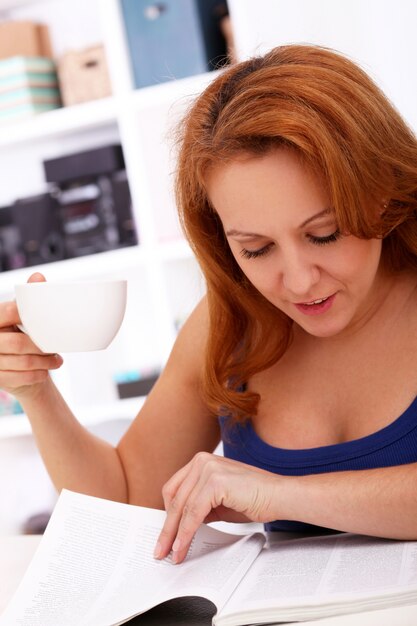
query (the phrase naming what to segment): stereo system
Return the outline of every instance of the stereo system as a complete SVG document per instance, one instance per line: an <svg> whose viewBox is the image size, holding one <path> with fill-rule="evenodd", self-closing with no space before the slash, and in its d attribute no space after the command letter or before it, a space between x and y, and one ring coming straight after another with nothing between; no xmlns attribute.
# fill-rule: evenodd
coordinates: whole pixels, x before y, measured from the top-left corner
<svg viewBox="0 0 417 626"><path fill-rule="evenodd" d="M39 264L91 254L137 244L138 240L133 217L130 191L125 169L121 145L109 145L100 148L47 160L43 163L48 192L39 195L16 200L11 206L0 208L0 271Z"/></svg>

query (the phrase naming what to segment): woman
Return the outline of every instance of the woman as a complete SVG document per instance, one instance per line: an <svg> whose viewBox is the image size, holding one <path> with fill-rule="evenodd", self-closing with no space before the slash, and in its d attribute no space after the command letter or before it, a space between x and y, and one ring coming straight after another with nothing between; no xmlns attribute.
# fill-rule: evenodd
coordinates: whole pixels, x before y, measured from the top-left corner
<svg viewBox="0 0 417 626"><path fill-rule="evenodd" d="M55 485L111 499L166 509L167 519L154 552L161 559L172 550L174 562L182 562L195 532L202 521L218 520L266 522L268 529L310 529L316 527L406 539L417 539L417 314L417 143L414 136L370 78L346 58L323 48L293 45L280 48L226 70L199 97L185 119L181 137L177 185L178 204L184 228L207 279L207 295L183 326L161 378L116 449L89 434L76 420L51 381L47 370L61 366L61 357L41 354L25 335L14 331L19 320L14 303L0 304L3 332L0 338L0 385L16 395L29 417L44 461ZM222 438L226 459L211 454Z"/></svg>

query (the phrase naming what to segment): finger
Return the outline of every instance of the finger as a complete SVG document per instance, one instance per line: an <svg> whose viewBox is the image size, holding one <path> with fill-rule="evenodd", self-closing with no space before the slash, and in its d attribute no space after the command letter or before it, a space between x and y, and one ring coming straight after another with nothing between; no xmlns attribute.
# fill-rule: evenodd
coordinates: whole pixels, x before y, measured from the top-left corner
<svg viewBox="0 0 417 626"><path fill-rule="evenodd" d="M164 503L165 510L168 510L172 500L175 496L179 488L191 470L192 466L192 461L188 463L174 474L165 484L162 489L162 495Z"/></svg>
<svg viewBox="0 0 417 626"><path fill-rule="evenodd" d="M16 302L12 301L5 302L0 302L0 321L1 319L0 327L1 332L10 328L14 328L17 324L21 324L21 320L18 311L17 307Z"/></svg>
<svg viewBox="0 0 417 626"><path fill-rule="evenodd" d="M40 282L46 282L46 278L45 277L42 273L38 272L36 272L30 276L27 282L29 283Z"/></svg>
<svg viewBox="0 0 417 626"><path fill-rule="evenodd" d="M198 473L194 470L192 461L174 475L163 489L164 500L169 501L169 505L166 507L167 515L162 529L156 544L154 554L155 558L161 559L166 557L171 551L173 544L183 512L183 508L189 495L194 487L198 479ZM165 495L169 492L169 496Z"/></svg>
<svg viewBox="0 0 417 626"><path fill-rule="evenodd" d="M173 562L178 563L183 561L188 551L195 533L200 526L210 514L212 510L220 506L223 500L223 473L224 459L208 453L199 453L194 458L189 472L179 487L167 511L167 517L160 538L160 545L165 556L171 548L173 552Z"/></svg>
<svg viewBox="0 0 417 626"><path fill-rule="evenodd" d="M197 484L184 505L182 515L178 525L178 529L172 547L173 555L172 559L174 563L179 564L184 560L188 552L195 534L212 510L220 504L213 500L214 493L208 486L205 480L201 480Z"/></svg>
<svg viewBox="0 0 417 626"><path fill-rule="evenodd" d="M182 509L182 515L178 525L177 533L172 546L174 563L181 563L185 558L188 552L195 534L201 525L214 517L219 519L219 513L237 521L242 521L246 517L236 510L232 511L228 505L228 485L232 477L235 464L229 460L215 455L210 455L202 469L199 479L190 493ZM238 487L241 491L241 483Z"/></svg>
<svg viewBox="0 0 417 626"><path fill-rule="evenodd" d="M2 371L0 374L0 387L6 389L15 390L19 388L39 383L43 383L48 377L48 370L36 370L20 372L8 371Z"/></svg>
<svg viewBox="0 0 417 626"><path fill-rule="evenodd" d="M0 354L0 371L13 371L18 372L25 371L58 369L63 364L63 360L61 356L57 354L51 355L50 354L42 355L33 354L17 355L13 354L9 355Z"/></svg>
<svg viewBox="0 0 417 626"><path fill-rule="evenodd" d="M45 354L34 343L29 336L22 332L4 332L0 336L0 354L13 354L17 355L32 354L36 354L41 355Z"/></svg>

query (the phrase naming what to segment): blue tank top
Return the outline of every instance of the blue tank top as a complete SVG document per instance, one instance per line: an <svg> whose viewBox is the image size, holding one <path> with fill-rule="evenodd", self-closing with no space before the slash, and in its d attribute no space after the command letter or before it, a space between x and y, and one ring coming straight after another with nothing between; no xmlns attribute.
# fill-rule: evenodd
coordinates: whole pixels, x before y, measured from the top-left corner
<svg viewBox="0 0 417 626"><path fill-rule="evenodd" d="M273 473L297 476L341 471L379 468L417 462L417 397L401 416L384 428L363 438L332 445L307 449L287 449L274 447L264 442L256 433L250 420L242 424L230 425L227 419L223 417L219 418L225 457L258 467ZM266 531L324 532L332 529L326 529L300 522L278 520L265 525Z"/></svg>

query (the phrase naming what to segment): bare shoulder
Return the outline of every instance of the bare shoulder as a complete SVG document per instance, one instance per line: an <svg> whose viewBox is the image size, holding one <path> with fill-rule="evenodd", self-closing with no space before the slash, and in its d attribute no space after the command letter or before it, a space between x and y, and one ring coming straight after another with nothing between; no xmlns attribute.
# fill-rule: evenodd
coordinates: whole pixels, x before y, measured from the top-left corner
<svg viewBox="0 0 417 626"><path fill-rule="evenodd" d="M161 490L164 483L200 450L213 451L220 439L218 421L210 413L202 399L201 387L208 330L208 318L207 305L204 298L199 304L187 320L179 334L165 368L138 415L118 446L118 451L125 470L129 491L129 501L146 506L158 507L162 506Z"/></svg>

